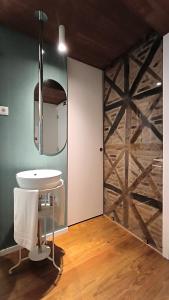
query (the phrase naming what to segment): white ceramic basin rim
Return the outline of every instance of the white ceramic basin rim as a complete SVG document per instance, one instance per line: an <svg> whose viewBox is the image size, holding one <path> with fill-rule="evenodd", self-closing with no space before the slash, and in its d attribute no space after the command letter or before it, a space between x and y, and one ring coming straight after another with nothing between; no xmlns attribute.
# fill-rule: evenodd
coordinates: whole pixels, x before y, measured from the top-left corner
<svg viewBox="0 0 169 300"><path fill-rule="evenodd" d="M16 174L16 179L18 184L20 188L27 189L48 189L56 187L58 182L61 178L62 172L58 170L42 169L36 169L38 170L33 170L23 171Z"/></svg>

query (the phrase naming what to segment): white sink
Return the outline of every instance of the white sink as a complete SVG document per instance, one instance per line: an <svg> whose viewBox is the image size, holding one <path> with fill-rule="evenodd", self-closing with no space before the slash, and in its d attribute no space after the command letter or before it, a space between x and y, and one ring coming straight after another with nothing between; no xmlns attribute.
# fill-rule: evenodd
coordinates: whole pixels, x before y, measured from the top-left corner
<svg viewBox="0 0 169 300"><path fill-rule="evenodd" d="M16 174L16 179L18 184L20 188L27 189L48 189L56 187L59 180L60 180L62 172L57 170L40 169L38 170L30 170L21 172Z"/></svg>

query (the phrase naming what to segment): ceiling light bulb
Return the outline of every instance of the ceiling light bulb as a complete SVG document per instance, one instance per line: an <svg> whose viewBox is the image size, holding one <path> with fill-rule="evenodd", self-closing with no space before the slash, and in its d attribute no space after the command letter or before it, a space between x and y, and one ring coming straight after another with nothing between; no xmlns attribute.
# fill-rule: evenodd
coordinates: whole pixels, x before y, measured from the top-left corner
<svg viewBox="0 0 169 300"><path fill-rule="evenodd" d="M66 53L67 52L67 48L65 44L63 43L59 43L58 46L58 51L62 53Z"/></svg>
<svg viewBox="0 0 169 300"><path fill-rule="evenodd" d="M62 53L66 53L67 51L67 47L65 41L65 27L62 25L60 25L59 28L59 38L58 47L58 51Z"/></svg>
<svg viewBox="0 0 169 300"><path fill-rule="evenodd" d="M156 86L161 86L162 84L162 82L158 82L157 81Z"/></svg>

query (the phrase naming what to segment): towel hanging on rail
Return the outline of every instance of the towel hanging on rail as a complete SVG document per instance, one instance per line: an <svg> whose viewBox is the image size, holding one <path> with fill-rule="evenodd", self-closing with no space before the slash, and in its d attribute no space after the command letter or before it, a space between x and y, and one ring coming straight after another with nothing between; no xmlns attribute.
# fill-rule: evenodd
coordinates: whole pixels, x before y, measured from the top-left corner
<svg viewBox="0 0 169 300"><path fill-rule="evenodd" d="M38 211L39 191L37 190L27 190L19 188L15 188L14 191L14 239L18 245L19 245L29 250L30 250L36 245L37 241L37 237L38 215Z"/></svg>

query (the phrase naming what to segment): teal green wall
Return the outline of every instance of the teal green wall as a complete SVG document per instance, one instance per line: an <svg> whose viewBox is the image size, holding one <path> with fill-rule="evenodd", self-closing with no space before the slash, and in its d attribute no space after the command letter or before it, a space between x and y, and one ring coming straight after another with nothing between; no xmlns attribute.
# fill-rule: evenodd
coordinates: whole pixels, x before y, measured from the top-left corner
<svg viewBox="0 0 169 300"><path fill-rule="evenodd" d="M14 245L13 236L13 189L16 185L15 174L20 171L37 168L49 168L63 170L63 177L66 181L67 171L67 147L61 153L56 156L40 156L34 144L33 130L34 110L33 112L34 105L33 104L34 88L38 80L38 48L37 41L17 32L11 30L7 28L1 27L0 30L0 105L9 106L9 116L0 116L0 249ZM44 79L51 78L58 81L67 91L67 82L66 59L58 55L54 47L45 45L46 52L44 66Z"/></svg>

